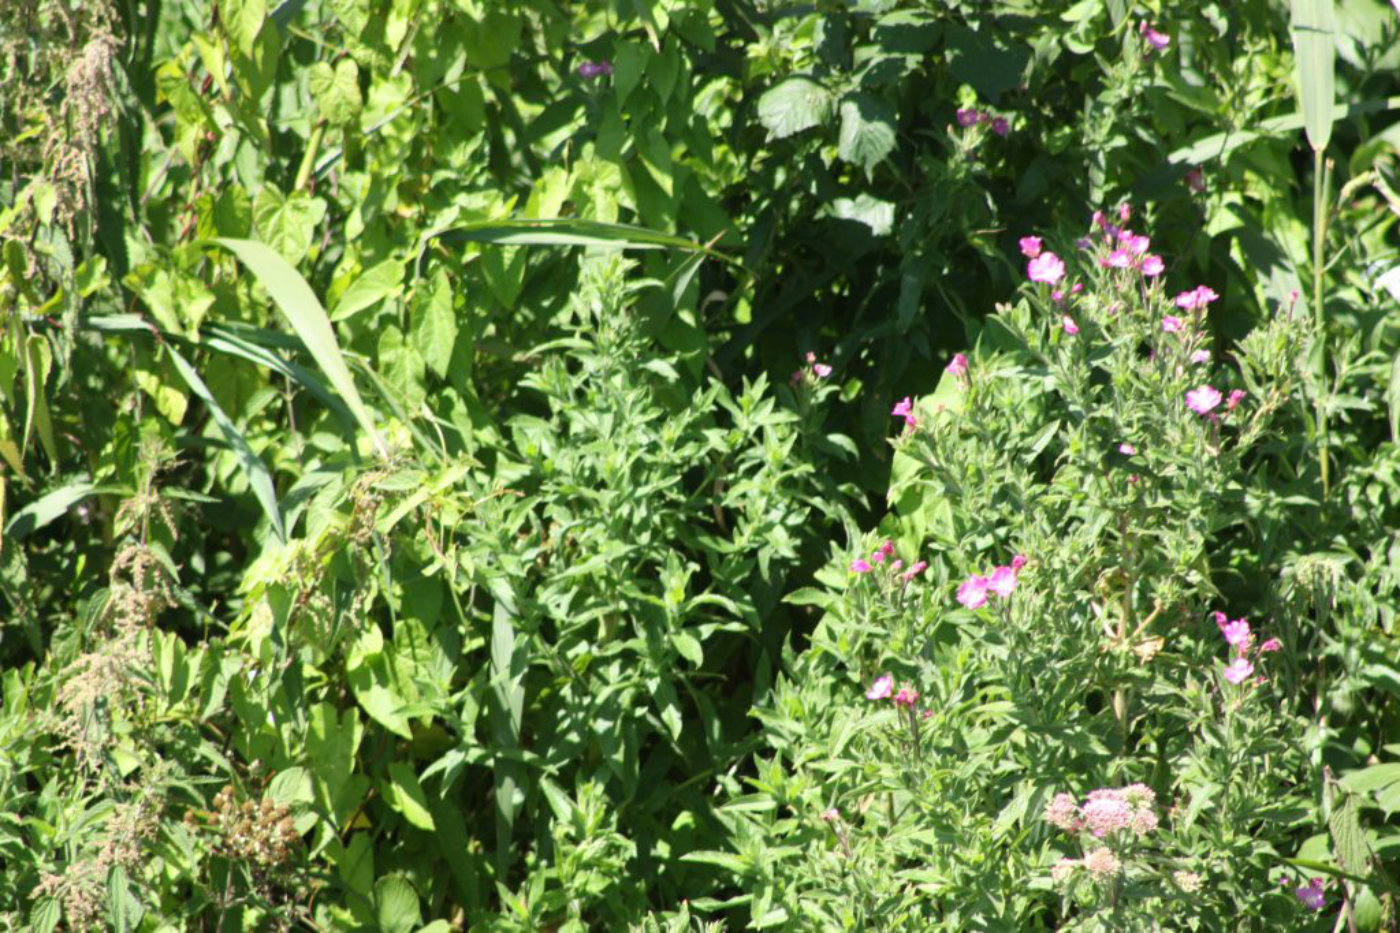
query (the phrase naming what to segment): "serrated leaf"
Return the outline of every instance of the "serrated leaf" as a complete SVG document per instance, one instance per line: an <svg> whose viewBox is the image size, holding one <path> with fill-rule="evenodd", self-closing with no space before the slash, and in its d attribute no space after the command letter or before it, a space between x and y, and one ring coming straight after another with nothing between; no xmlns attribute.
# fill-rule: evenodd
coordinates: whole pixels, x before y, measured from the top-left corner
<svg viewBox="0 0 1400 933"><path fill-rule="evenodd" d="M136 929L144 915L144 907L132 892L127 871L121 864L112 866L107 879L108 911L111 928L119 933L125 933Z"/></svg>
<svg viewBox="0 0 1400 933"><path fill-rule="evenodd" d="M1345 871L1357 875L1368 875L1370 854L1359 820L1355 794L1347 793L1342 803L1334 808L1328 822L1333 852L1338 865Z"/></svg>
<svg viewBox="0 0 1400 933"><path fill-rule="evenodd" d="M1327 148L1333 124L1333 109L1335 101L1335 21L1333 0L1291 0L1291 30L1297 66L1301 109L1307 138L1315 152Z"/></svg>
<svg viewBox="0 0 1400 933"><path fill-rule="evenodd" d="M838 143L838 154L841 159L863 166L867 174L894 149L896 141L895 114L888 104L867 95L855 94L843 100L840 107L841 122Z"/></svg>
<svg viewBox="0 0 1400 933"><path fill-rule="evenodd" d="M770 139L782 139L830 120L833 106L833 96L826 88L809 78L797 76L783 81L763 94L758 101L758 114L760 121L768 130Z"/></svg>

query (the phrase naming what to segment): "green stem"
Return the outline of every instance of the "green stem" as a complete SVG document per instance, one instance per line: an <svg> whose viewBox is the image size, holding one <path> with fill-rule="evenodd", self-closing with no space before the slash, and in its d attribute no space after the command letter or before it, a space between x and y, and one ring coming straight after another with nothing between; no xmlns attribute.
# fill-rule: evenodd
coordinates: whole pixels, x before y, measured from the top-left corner
<svg viewBox="0 0 1400 933"><path fill-rule="evenodd" d="M322 119L314 126L296 176L293 191L301 191L309 181L326 128L326 122Z"/></svg>
<svg viewBox="0 0 1400 933"><path fill-rule="evenodd" d="M1330 165L1325 162L1322 150L1314 149L1313 240L1312 262L1313 270L1313 305L1316 339L1322 342L1317 374L1319 384L1315 401L1315 418L1317 427L1320 473L1324 500L1330 491L1330 478L1328 421L1324 397L1327 374L1327 362L1324 307L1323 302L1323 252L1327 225L1326 196L1329 185Z"/></svg>

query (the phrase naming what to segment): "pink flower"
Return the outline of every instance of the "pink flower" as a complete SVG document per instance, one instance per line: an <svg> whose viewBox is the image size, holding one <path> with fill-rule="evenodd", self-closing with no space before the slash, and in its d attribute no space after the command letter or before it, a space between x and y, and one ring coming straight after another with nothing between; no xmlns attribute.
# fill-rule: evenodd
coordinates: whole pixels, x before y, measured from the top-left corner
<svg viewBox="0 0 1400 933"><path fill-rule="evenodd" d="M1118 450L1121 454L1128 456L1133 456L1138 452L1134 445L1124 442L1119 445Z"/></svg>
<svg viewBox="0 0 1400 933"><path fill-rule="evenodd" d="M957 353L945 368L945 372L955 376L962 376L967 372L968 366L968 359L964 353Z"/></svg>
<svg viewBox="0 0 1400 933"><path fill-rule="evenodd" d="M1092 874L1102 876L1117 874L1121 868L1121 863L1117 856L1108 847L1100 847L1084 855L1083 866Z"/></svg>
<svg viewBox="0 0 1400 933"><path fill-rule="evenodd" d="M1025 566L1029 559L1023 554L1018 554L1013 557L1010 565L1012 570L1017 572Z"/></svg>
<svg viewBox="0 0 1400 933"><path fill-rule="evenodd" d="M1158 276L1163 272L1165 267L1162 259L1157 254L1147 254L1143 259L1140 267L1142 275L1149 278Z"/></svg>
<svg viewBox="0 0 1400 933"><path fill-rule="evenodd" d="M834 823L839 819L840 815L839 810L833 807L822 811L821 814L821 819L829 823Z"/></svg>
<svg viewBox="0 0 1400 933"><path fill-rule="evenodd" d="M1106 258L1105 263L1108 267L1123 269L1129 268L1132 264L1132 257L1128 250L1120 248L1111 252Z"/></svg>
<svg viewBox="0 0 1400 933"><path fill-rule="evenodd" d="M917 426L917 420L913 413L913 404L911 398L907 396L896 404L891 411L891 416L904 418L906 426L912 428Z"/></svg>
<svg viewBox="0 0 1400 933"><path fill-rule="evenodd" d="M580 77L586 80L590 80L605 75L611 75L613 71L612 65L606 61L600 62L585 61L579 65L577 70Z"/></svg>
<svg viewBox="0 0 1400 933"><path fill-rule="evenodd" d="M1047 804L1043 813L1043 819L1060 829L1067 832L1077 832L1083 825L1083 820L1074 797L1067 793L1059 793Z"/></svg>
<svg viewBox="0 0 1400 933"><path fill-rule="evenodd" d="M1079 334L1079 327L1069 315L1062 316L1062 325L1064 330L1067 335L1073 336Z"/></svg>
<svg viewBox="0 0 1400 933"><path fill-rule="evenodd" d="M1201 285L1194 289L1180 293L1175 300L1176 305L1185 310L1203 310L1211 303L1220 298L1215 292L1207 286Z"/></svg>
<svg viewBox="0 0 1400 933"><path fill-rule="evenodd" d="M1172 315L1165 315L1162 321L1162 330L1169 333L1180 332L1183 327L1183 323L1181 319Z"/></svg>
<svg viewBox="0 0 1400 933"><path fill-rule="evenodd" d="M1006 598L1010 597L1017 585L1017 572L1010 567L1006 566L997 566L988 579L987 589L999 597Z"/></svg>
<svg viewBox="0 0 1400 933"><path fill-rule="evenodd" d="M1221 403L1222 397L1219 391L1208 385L1203 385L1195 389L1188 391L1185 396L1187 407L1193 412L1203 415L1208 413Z"/></svg>
<svg viewBox="0 0 1400 933"><path fill-rule="evenodd" d="M1232 410L1237 407L1247 394L1244 390L1234 390L1229 395L1226 401L1227 410Z"/></svg>
<svg viewBox="0 0 1400 933"><path fill-rule="evenodd" d="M1233 684L1238 685L1251 676L1255 666L1244 657L1238 657L1222 671L1226 680Z"/></svg>
<svg viewBox="0 0 1400 933"><path fill-rule="evenodd" d="M1094 836L1100 838L1110 833L1129 828L1132 824L1134 808L1123 798L1120 791L1107 789L1092 791L1082 809L1086 826Z"/></svg>
<svg viewBox="0 0 1400 933"><path fill-rule="evenodd" d="M992 119L991 124L991 128L994 133L1001 137L1006 137L1009 132L1009 123L1005 117L997 116Z"/></svg>
<svg viewBox="0 0 1400 933"><path fill-rule="evenodd" d="M1032 259L1036 258L1042 252L1042 238L1035 236L1020 237L1019 243L1020 249L1023 255Z"/></svg>
<svg viewBox="0 0 1400 933"><path fill-rule="evenodd" d="M972 609L980 608L987 603L987 592L990 582L987 578L977 574L973 574L959 586L956 596L957 601L967 608Z"/></svg>
<svg viewBox="0 0 1400 933"><path fill-rule="evenodd" d="M869 562L876 565L883 564L886 558L886 554L882 551L878 550L872 554Z"/></svg>
<svg viewBox="0 0 1400 933"><path fill-rule="evenodd" d="M912 565L907 571L902 574L902 581L908 582L921 574L928 566L927 562L921 560Z"/></svg>
<svg viewBox="0 0 1400 933"><path fill-rule="evenodd" d="M1204 192L1205 188L1204 174L1201 168L1197 167L1189 171L1185 178L1186 183L1190 191L1198 194Z"/></svg>
<svg viewBox="0 0 1400 933"><path fill-rule="evenodd" d="M891 563L890 568L891 570L897 572L903 568L903 563L902 559L896 559Z"/></svg>
<svg viewBox="0 0 1400 933"><path fill-rule="evenodd" d="M976 125L983 116L977 109L971 108L959 108L956 113L956 118L960 127L967 128Z"/></svg>
<svg viewBox="0 0 1400 933"><path fill-rule="evenodd" d="M888 557L894 554L895 548L892 542L887 540L882 543L878 549L878 552L882 558Z"/></svg>
<svg viewBox="0 0 1400 933"><path fill-rule="evenodd" d="M1062 303L1065 297L1064 290L1056 289L1051 292L1051 299L1057 304Z"/></svg>
<svg viewBox="0 0 1400 933"><path fill-rule="evenodd" d="M1127 229L1119 233L1119 244L1134 256L1143 256L1150 247L1150 239L1144 235L1137 235Z"/></svg>
<svg viewBox="0 0 1400 933"><path fill-rule="evenodd" d="M1243 619L1237 619L1220 627L1221 633L1229 645L1238 648L1242 648L1248 643L1251 633L1249 624Z"/></svg>
<svg viewBox="0 0 1400 933"><path fill-rule="evenodd" d="M894 704L898 707L907 707L912 708L919 696L917 689L905 684L900 689L893 699Z"/></svg>
<svg viewBox="0 0 1400 933"><path fill-rule="evenodd" d="M820 379L830 375L832 371L832 366L822 363L813 363L812 370L815 376Z"/></svg>
<svg viewBox="0 0 1400 933"><path fill-rule="evenodd" d="M1092 216L1092 225L1104 229L1108 229L1109 226L1106 217L1102 211L1096 210Z"/></svg>
<svg viewBox="0 0 1400 933"><path fill-rule="evenodd" d="M1054 285L1064 277L1066 269L1064 262L1055 253L1046 251L1029 262L1027 272L1031 281Z"/></svg>
<svg viewBox="0 0 1400 933"><path fill-rule="evenodd" d="M1208 363L1211 357L1209 351L1205 349L1198 349L1191 354L1190 361L1195 364Z"/></svg>
<svg viewBox="0 0 1400 933"><path fill-rule="evenodd" d="M850 572L862 574L870 572L872 568L871 564L865 560L860 558L856 558L850 563Z"/></svg>
<svg viewBox="0 0 1400 933"><path fill-rule="evenodd" d="M1272 637L1261 643L1259 651L1266 653L1271 653L1281 650L1282 646L1281 641L1276 637Z"/></svg>
<svg viewBox="0 0 1400 933"><path fill-rule="evenodd" d="M865 695L868 700L878 700L885 699L891 696L893 689L893 677L887 673L879 677L871 686L867 691Z"/></svg>
<svg viewBox="0 0 1400 933"><path fill-rule="evenodd" d="M1126 223L1131 218L1132 214L1131 206L1126 202L1124 202L1119 205L1118 212L1120 222Z"/></svg>
<svg viewBox="0 0 1400 933"><path fill-rule="evenodd" d="M1296 898L1308 909L1316 912L1322 910L1326 903L1322 879L1314 878L1306 885L1300 886L1294 892Z"/></svg>
<svg viewBox="0 0 1400 933"><path fill-rule="evenodd" d="M1145 21L1141 21L1139 25L1139 30L1140 34L1149 45L1154 49L1160 51L1166 48L1170 43L1170 37L1158 31Z"/></svg>
<svg viewBox="0 0 1400 933"><path fill-rule="evenodd" d="M1217 610L1212 612L1212 619L1222 630L1229 620L1224 612Z"/></svg>

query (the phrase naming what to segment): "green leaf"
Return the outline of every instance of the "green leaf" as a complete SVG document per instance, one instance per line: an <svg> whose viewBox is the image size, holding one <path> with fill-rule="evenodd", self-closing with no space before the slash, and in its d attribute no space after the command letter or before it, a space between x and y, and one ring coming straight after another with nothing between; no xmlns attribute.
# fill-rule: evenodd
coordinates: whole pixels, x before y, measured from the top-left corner
<svg viewBox="0 0 1400 933"><path fill-rule="evenodd" d="M30 912L30 926L32 933L51 933L57 926L61 918L61 908L58 900L51 896L45 896L36 901Z"/></svg>
<svg viewBox="0 0 1400 933"><path fill-rule="evenodd" d="M1369 874L1370 851L1360 824L1355 794L1347 793L1341 805L1334 808L1328 822L1334 855L1342 870L1360 876Z"/></svg>
<svg viewBox="0 0 1400 933"><path fill-rule="evenodd" d="M436 829L425 792L410 764L403 761L394 761L388 768L390 779L386 799L392 808L404 816L409 823L420 829L431 831Z"/></svg>
<svg viewBox="0 0 1400 933"><path fill-rule="evenodd" d="M869 175L878 163L887 157L896 144L895 112L884 102L864 94L854 94L844 99L840 106L841 123L838 144L838 154L841 159L861 165Z"/></svg>
<svg viewBox="0 0 1400 933"><path fill-rule="evenodd" d="M231 44L244 55L251 55L267 14L265 0L219 0L218 7L220 25Z"/></svg>
<svg viewBox="0 0 1400 933"><path fill-rule="evenodd" d="M832 116L833 96L826 88L809 78L798 76L789 78L770 89L761 96L758 103L758 114L760 121L768 130L770 139L781 139L827 122Z"/></svg>
<svg viewBox="0 0 1400 933"><path fill-rule="evenodd" d="M273 184L264 184L254 201L253 208L254 225L260 239L293 266L297 265L309 252L317 226L326 214L326 203L298 191L287 197Z"/></svg>
<svg viewBox="0 0 1400 933"><path fill-rule="evenodd" d="M14 514L5 529L5 535L18 539L46 526L64 514L74 505L83 499L101 491L96 485L86 480L77 480L49 492L24 507Z"/></svg>
<svg viewBox="0 0 1400 933"><path fill-rule="evenodd" d="M385 933L409 933L421 923L421 915L418 895L411 884L399 875L383 877L375 884L373 896L375 915L379 929Z"/></svg>
<svg viewBox="0 0 1400 933"><path fill-rule="evenodd" d="M349 285L339 298L331 315L332 322L344 320L384 299L396 296L400 293L404 270L403 262L396 260L385 260L366 270Z"/></svg>
<svg viewBox="0 0 1400 933"><path fill-rule="evenodd" d="M363 106L359 83L359 68L353 58L344 57L333 67L327 62L316 62L308 72L308 84L319 111L330 126L341 127L353 122Z"/></svg>
<svg viewBox="0 0 1400 933"><path fill-rule="evenodd" d="M233 450L255 496L266 513L279 540L287 540L274 484L270 472L250 446L246 438L224 411L196 370L169 342L165 347L175 368L192 393L204 401L229 446Z"/></svg>
<svg viewBox="0 0 1400 933"><path fill-rule="evenodd" d="M846 198L839 198L832 202L831 213L838 218L859 222L869 227L873 235L880 236L888 234L893 229L894 211L893 203L877 199L867 194L862 193L854 199Z"/></svg>
<svg viewBox="0 0 1400 933"><path fill-rule="evenodd" d="M693 636L685 632L674 632L671 637L673 644L680 655L698 668L703 664L703 651L700 642Z"/></svg>
<svg viewBox="0 0 1400 933"><path fill-rule="evenodd" d="M127 871L121 864L112 866L107 879L108 909L111 928L119 933L126 933L137 928L144 914L144 907L132 892Z"/></svg>
<svg viewBox="0 0 1400 933"><path fill-rule="evenodd" d="M229 250L253 273L291 325L335 390L344 399L350 410L381 456L387 456L387 450L374 425L373 419L363 402L348 369L325 311L304 278L280 256L266 245L255 241L221 238L211 241Z"/></svg>
<svg viewBox="0 0 1400 933"><path fill-rule="evenodd" d="M1393 442L1400 443L1400 354L1392 362L1386 396L1388 408L1390 428Z"/></svg>
<svg viewBox="0 0 1400 933"><path fill-rule="evenodd" d="M1291 30L1298 71L1301 109L1307 138L1314 151L1322 151L1328 145L1334 120L1335 88L1335 21L1333 0L1291 0Z"/></svg>
<svg viewBox="0 0 1400 933"><path fill-rule="evenodd" d="M414 307L411 339L427 365L440 377L446 377L458 334L458 324L453 310L452 289L445 273L440 271L429 288L420 293Z"/></svg>
<svg viewBox="0 0 1400 933"><path fill-rule="evenodd" d="M734 263L731 258L696 241L638 226L568 218L485 221L450 226L426 232L420 240L420 251L433 239L437 237L514 246L525 245L607 247L638 250L670 248L702 253L726 262Z"/></svg>

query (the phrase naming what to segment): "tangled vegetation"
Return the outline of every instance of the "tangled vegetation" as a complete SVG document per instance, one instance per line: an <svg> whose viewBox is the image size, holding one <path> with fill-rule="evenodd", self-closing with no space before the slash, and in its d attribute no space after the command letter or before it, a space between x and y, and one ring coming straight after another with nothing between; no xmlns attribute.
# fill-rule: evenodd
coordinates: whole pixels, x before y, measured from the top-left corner
<svg viewBox="0 0 1400 933"><path fill-rule="evenodd" d="M17 930L452 930L1400 930L1400 445L1400 7L1377 0L1235 0L1182 8L1108 0L782 2L768 0L8 0L0 14L0 919Z"/></svg>

